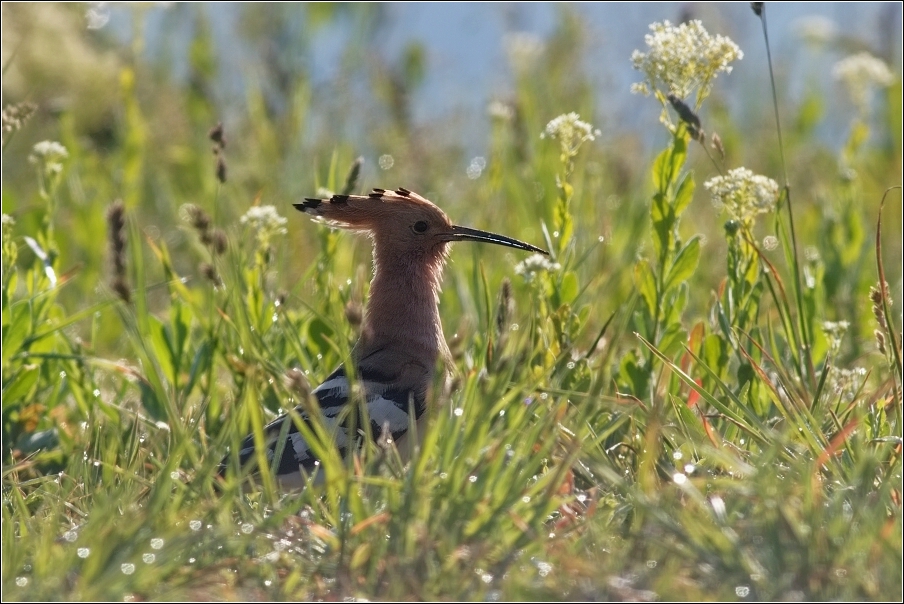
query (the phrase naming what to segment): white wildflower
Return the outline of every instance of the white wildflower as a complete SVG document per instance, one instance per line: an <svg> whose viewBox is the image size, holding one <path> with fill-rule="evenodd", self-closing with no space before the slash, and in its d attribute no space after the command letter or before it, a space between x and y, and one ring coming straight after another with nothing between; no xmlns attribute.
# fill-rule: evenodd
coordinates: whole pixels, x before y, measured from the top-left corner
<svg viewBox="0 0 904 604"><path fill-rule="evenodd" d="M712 195L713 203L724 208L736 219L750 225L757 214L768 212L774 209L778 200L779 186L775 181L765 176L757 175L745 168L741 167L729 171L727 175L715 177L705 182L704 186Z"/></svg>
<svg viewBox="0 0 904 604"><path fill-rule="evenodd" d="M795 22L794 27L798 36L808 43L815 45L822 45L833 41L838 35L838 28L834 21L826 17L819 15L809 15L800 18Z"/></svg>
<svg viewBox="0 0 904 604"><path fill-rule="evenodd" d="M287 219L279 215L275 207L271 205L265 205L250 208L241 218L239 222L253 229L256 233L258 239L264 247L268 245L271 238L276 235L281 235L287 233L285 226L287 223Z"/></svg>
<svg viewBox="0 0 904 604"><path fill-rule="evenodd" d="M87 29L92 30L102 29L109 21L111 16L109 7L107 2L88 2L85 14L85 18L87 23Z"/></svg>
<svg viewBox="0 0 904 604"><path fill-rule="evenodd" d="M837 353L840 348L843 337L850 325L848 321L838 321L840 322L825 321L822 325L822 331L828 341L830 350L833 354Z"/></svg>
<svg viewBox="0 0 904 604"><path fill-rule="evenodd" d="M562 154L573 158L584 141L592 141L601 134L600 129L595 129L590 123L582 121L577 113L572 112L567 114L563 114L550 121L541 135L541 139L548 137L559 141L562 149Z"/></svg>
<svg viewBox="0 0 904 604"><path fill-rule="evenodd" d="M543 53L545 48L543 41L538 37L532 34L525 32L511 34L506 36L504 40L504 46L510 62L515 70L520 72L528 70L540 57Z"/></svg>
<svg viewBox="0 0 904 604"><path fill-rule="evenodd" d="M649 26L652 33L645 36L648 52L634 51L631 58L634 69L642 71L647 81L631 87L633 93L647 94L653 89L660 90L663 96L671 93L682 99L686 99L697 89L697 107L709 93L713 80L719 72L731 73L730 62L743 59L743 53L735 43L725 36L709 34L698 19L675 26L668 21L654 23Z"/></svg>
<svg viewBox="0 0 904 604"><path fill-rule="evenodd" d="M560 264L552 261L546 256L538 253L534 253L516 265L515 272L523 277L525 281L530 282L539 274L558 271L562 268Z"/></svg>
<svg viewBox="0 0 904 604"><path fill-rule="evenodd" d="M836 63L832 71L833 77L842 84L855 106L861 111L865 112L875 88L886 88L895 82L895 76L884 62L867 52L860 53L849 56Z"/></svg>
<svg viewBox="0 0 904 604"><path fill-rule="evenodd" d="M43 141L34 145L29 159L30 163L39 166L45 174L55 174L61 172L63 167L62 163L68 156L68 150L61 144L54 141Z"/></svg>
<svg viewBox="0 0 904 604"><path fill-rule="evenodd" d="M862 388L866 379L867 373L866 369L861 367L856 367L852 369L843 369L838 367L832 366L827 380L829 389L845 403L849 403L853 401L855 396Z"/></svg>
<svg viewBox="0 0 904 604"><path fill-rule="evenodd" d="M507 122L513 120L515 116L515 111L512 105L498 100L492 100L489 104L487 109L488 115L492 118Z"/></svg>

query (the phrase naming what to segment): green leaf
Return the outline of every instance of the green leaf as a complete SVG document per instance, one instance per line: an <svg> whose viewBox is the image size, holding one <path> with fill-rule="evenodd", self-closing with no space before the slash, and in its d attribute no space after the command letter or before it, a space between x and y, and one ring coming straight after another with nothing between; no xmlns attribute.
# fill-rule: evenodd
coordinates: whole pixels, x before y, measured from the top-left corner
<svg viewBox="0 0 904 604"><path fill-rule="evenodd" d="M654 187L657 191L663 192L669 180L668 168L670 164L669 162L671 147L661 152L654 161L652 171L652 176Z"/></svg>
<svg viewBox="0 0 904 604"><path fill-rule="evenodd" d="M198 348L194 356L190 370L188 380L184 390L186 396L190 395L199 377L209 371L213 361L213 348L209 340L205 340Z"/></svg>
<svg viewBox="0 0 904 604"><path fill-rule="evenodd" d="M333 329L324 321L319 318L313 318L308 325L308 334L309 340L313 343L315 348L312 352L317 353L323 353L332 349L330 342L335 336Z"/></svg>
<svg viewBox="0 0 904 604"><path fill-rule="evenodd" d="M687 335L682 327L679 323L671 323L660 337L658 348L663 354L670 357L681 349L683 344L687 339Z"/></svg>
<svg viewBox="0 0 904 604"><path fill-rule="evenodd" d="M3 387L3 408L5 410L20 403L26 402L26 396L30 393L40 374L40 368L36 365L26 365Z"/></svg>
<svg viewBox="0 0 904 604"><path fill-rule="evenodd" d="M684 129L680 129L674 135L671 150L669 171L669 184L674 182L684 165L686 160L688 136Z"/></svg>
<svg viewBox="0 0 904 604"><path fill-rule="evenodd" d="M705 337L703 345L702 358L705 364L711 368L716 375L723 375L728 365L728 352L725 340L717 335L711 334Z"/></svg>
<svg viewBox="0 0 904 604"><path fill-rule="evenodd" d="M579 287L577 275L572 271L568 271L563 277L559 290L560 302L563 304L570 304L574 302L579 292Z"/></svg>
<svg viewBox="0 0 904 604"><path fill-rule="evenodd" d="M679 251L665 281L664 292L668 292L679 284L687 280L695 271L699 261L700 255L700 241L699 237L695 236Z"/></svg>
<svg viewBox="0 0 904 604"><path fill-rule="evenodd" d="M167 419L166 407L151 384L145 379L139 379L138 384L141 395L141 399L142 405L150 417L156 421L165 420Z"/></svg>
<svg viewBox="0 0 904 604"><path fill-rule="evenodd" d="M664 259L671 248L671 242L673 235L674 215L668 203L664 193L655 193L652 200L650 213L651 215L653 242L657 258Z"/></svg>
<svg viewBox="0 0 904 604"><path fill-rule="evenodd" d="M11 318L9 323L4 323L2 327L2 354L4 367L14 355L21 351L24 342L28 336L29 329L31 322L28 315L29 305L25 302L18 302L11 307Z"/></svg>
<svg viewBox="0 0 904 604"><path fill-rule="evenodd" d="M691 202L695 188L695 182L692 173L686 173L682 179L674 196L673 209L676 219Z"/></svg>
<svg viewBox="0 0 904 604"><path fill-rule="evenodd" d="M657 297L656 288L656 282L652 267L649 261L642 259L635 264L634 276L635 286L645 302L650 316L655 315Z"/></svg>
<svg viewBox="0 0 904 604"><path fill-rule="evenodd" d="M174 354L167 335L165 326L160 319L155 316L151 316L149 322L151 347L157 360L160 365L163 375L168 379L174 380L176 368Z"/></svg>

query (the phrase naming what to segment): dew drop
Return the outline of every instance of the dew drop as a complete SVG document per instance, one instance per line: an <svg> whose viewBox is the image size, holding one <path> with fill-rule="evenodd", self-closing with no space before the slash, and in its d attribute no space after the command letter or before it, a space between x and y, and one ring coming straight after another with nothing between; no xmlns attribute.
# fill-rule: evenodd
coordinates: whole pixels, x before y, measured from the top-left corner
<svg viewBox="0 0 904 604"><path fill-rule="evenodd" d="M247 534L248 534L252 533L254 528L252 524L250 523L246 523L242 524L241 529L242 533Z"/></svg>
<svg viewBox="0 0 904 604"><path fill-rule="evenodd" d="M83 559L87 558L90 554L90 549L86 547L81 547L77 549L77 553L78 557Z"/></svg>
<svg viewBox="0 0 904 604"><path fill-rule="evenodd" d="M196 531L200 530L202 526L202 524L200 520L192 520L189 522L189 526L191 530Z"/></svg>
<svg viewBox="0 0 904 604"><path fill-rule="evenodd" d="M552 565L546 562L538 562L536 565L538 570L538 574L542 577L549 575L552 570Z"/></svg>
<svg viewBox="0 0 904 604"><path fill-rule="evenodd" d="M735 588L735 592L738 597L744 598L748 596L750 592L749 586L742 585Z"/></svg>
<svg viewBox="0 0 904 604"><path fill-rule="evenodd" d="M15 582L18 587L25 587L27 586L29 581L27 577L23 577L21 576L16 578Z"/></svg>
<svg viewBox="0 0 904 604"><path fill-rule="evenodd" d="M76 541L76 540L78 536L76 531L66 531L68 532L64 533L63 537L66 541L71 543L72 542Z"/></svg>
<svg viewBox="0 0 904 604"><path fill-rule="evenodd" d="M378 162L380 168L384 170L388 170L392 168L394 164L394 159L392 155L388 154L384 154L379 157Z"/></svg>
<svg viewBox="0 0 904 604"><path fill-rule="evenodd" d="M471 484L476 483L477 479L477 476L475 475L471 475L468 479Z"/></svg>
<svg viewBox="0 0 904 604"><path fill-rule="evenodd" d="M463 414L463 409L459 407L460 408L455 408L453 412L456 417L461 417Z"/></svg>
<svg viewBox="0 0 904 604"><path fill-rule="evenodd" d="M121 566L121 572L126 575L132 575L135 571L135 565L131 563L123 563Z"/></svg>
<svg viewBox="0 0 904 604"><path fill-rule="evenodd" d="M143 562L147 563L145 564L150 564L154 563L156 558L155 554L151 553L145 553L142 557Z"/></svg>
<svg viewBox="0 0 904 604"><path fill-rule="evenodd" d="M150 541L150 545L152 549L157 550L161 550L164 545L164 539L160 538L152 538Z"/></svg>
<svg viewBox="0 0 904 604"><path fill-rule="evenodd" d="M681 485L686 483L687 481L687 477L685 474L678 472L680 473L675 473L673 476L673 480L676 484Z"/></svg>

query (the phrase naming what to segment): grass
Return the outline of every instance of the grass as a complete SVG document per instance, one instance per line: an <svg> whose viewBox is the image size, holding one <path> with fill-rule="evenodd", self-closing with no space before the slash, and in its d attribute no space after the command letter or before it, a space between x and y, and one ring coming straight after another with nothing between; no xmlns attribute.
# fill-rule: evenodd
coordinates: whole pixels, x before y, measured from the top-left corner
<svg viewBox="0 0 904 604"><path fill-rule="evenodd" d="M191 85L181 85L164 63L145 62L139 48L93 68L92 76L118 83L92 112L78 104L53 114L40 97L36 114L4 131L2 328L3 466L2 581L5 600L265 599L552 599L898 600L902 596L901 219L900 175L901 74L866 111L855 114L843 149L827 149L815 135L820 98L812 93L799 106L776 104L785 128L779 147L774 126L734 122L719 96L720 75L710 97L680 108L663 97L637 98L638 111L665 112L671 122L656 157L624 156L631 144L578 128L569 133L546 123L573 110L589 117L596 101L580 68L582 26L566 11L557 30L531 65L517 67L512 101L486 132L486 166L477 180L449 176L463 155L441 135L443 125L413 126L407 100L422 80L422 52L412 46L393 64L362 68L367 42L351 44L337 87L366 68L375 93L365 109L324 99L300 64L272 62L218 140L215 48L199 14L190 50ZM309 441L321 444L325 485L281 494L269 475L216 479L217 466L228 450L279 412L307 402L307 393L349 355L370 280L369 244L300 218L288 205L299 196L403 185L439 203L454 220L547 246L553 260L529 265L521 254L461 244L447 270L440 309L456 365L456 389L445 390L439 373L432 397L436 410L412 464L373 443L344 459L324 445L330 438L316 423ZM780 183L778 205L767 213L732 217L714 210L704 183L741 165L754 166ZM371 9L258 9L244 40L251 49L292 28L283 10L307 10L306 27L349 17L365 32L376 26ZM103 55L105 42L82 31L79 12L57 5L52 22L87 63ZM44 35L36 28L5 67L31 76L60 74L30 46ZM345 132L317 134L315 124L362 113L374 123L364 150ZM62 142L67 156L30 154L45 137ZM700 136L692 115L723 140L724 158ZM270 204L288 221L239 219ZM25 19L38 5L4 6L5 17ZM771 95L763 93L761 123L774 124ZM390 149L394 165L384 176L374 166Z"/></svg>

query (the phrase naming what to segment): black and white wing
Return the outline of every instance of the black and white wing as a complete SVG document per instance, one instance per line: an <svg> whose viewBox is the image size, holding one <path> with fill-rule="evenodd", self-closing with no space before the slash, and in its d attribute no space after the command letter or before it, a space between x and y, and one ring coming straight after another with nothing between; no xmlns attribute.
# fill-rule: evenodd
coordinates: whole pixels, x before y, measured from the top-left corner
<svg viewBox="0 0 904 604"><path fill-rule="evenodd" d="M396 442L408 431L410 423L409 412L413 409L416 419L421 417L425 409L425 393L406 388L395 387L385 376L375 371L359 370L358 383L364 390L372 437L377 440L386 428ZM313 472L319 462L290 415L284 414L267 425L264 429L266 440L266 457L271 467L275 467L277 477L284 482L291 477L291 482ZM348 426L358 424L358 418L351 418L348 408L350 386L344 367L340 367L312 392L319 402L323 423L333 434L335 446L343 456L349 444ZM240 461L243 466L250 461L256 459L254 437L250 435L243 440L239 454ZM308 414L299 406L295 411L303 421L308 421ZM287 421L289 425L284 444L280 443L280 436ZM283 454L275 464L274 457L280 448ZM226 459L219 470L224 471ZM357 444L358 438L352 438L353 442Z"/></svg>

